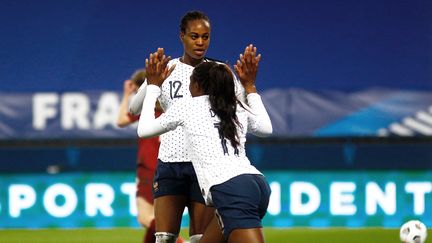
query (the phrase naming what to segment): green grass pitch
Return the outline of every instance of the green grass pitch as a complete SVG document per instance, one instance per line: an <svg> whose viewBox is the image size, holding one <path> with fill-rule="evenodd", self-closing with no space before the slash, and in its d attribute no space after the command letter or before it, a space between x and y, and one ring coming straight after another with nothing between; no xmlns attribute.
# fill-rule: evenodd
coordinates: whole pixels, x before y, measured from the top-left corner
<svg viewBox="0 0 432 243"><path fill-rule="evenodd" d="M140 243L145 230L126 228L115 228L113 229L49 229L27 230L0 230L0 242L5 243L43 243L52 243L56 242L67 243L79 243L83 242L88 243L112 243L123 242ZM393 229L371 228L356 229L334 228L322 229L300 228L281 229L273 228L265 228L264 232L265 234L266 242L271 243L315 243L335 243L339 242L360 243L386 243L399 242L399 229ZM187 230L182 230L181 234L187 240ZM428 236L432 238L432 230L428 230ZM430 238L425 242L432 242Z"/></svg>

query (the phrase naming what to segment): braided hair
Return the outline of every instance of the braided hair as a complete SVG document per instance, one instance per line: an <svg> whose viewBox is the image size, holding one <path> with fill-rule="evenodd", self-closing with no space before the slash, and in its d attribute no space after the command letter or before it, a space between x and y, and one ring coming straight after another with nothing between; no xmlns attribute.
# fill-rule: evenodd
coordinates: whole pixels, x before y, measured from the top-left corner
<svg viewBox="0 0 432 243"><path fill-rule="evenodd" d="M219 129L221 137L227 138L231 143L231 144L235 149L240 145L236 125L241 126L236 115L237 99L235 91L234 78L232 73L228 66L224 64L219 64L215 62L202 62L194 68L194 70L191 76L191 81L196 82L206 95L209 95L209 100L212 112L218 116L220 120Z"/></svg>

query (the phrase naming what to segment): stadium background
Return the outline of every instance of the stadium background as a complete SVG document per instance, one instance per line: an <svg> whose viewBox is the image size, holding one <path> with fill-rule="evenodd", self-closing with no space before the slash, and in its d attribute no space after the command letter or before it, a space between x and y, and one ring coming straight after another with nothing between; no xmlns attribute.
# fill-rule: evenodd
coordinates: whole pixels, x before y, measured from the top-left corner
<svg viewBox="0 0 432 243"><path fill-rule="evenodd" d="M133 189L136 144L134 128L117 129L114 124L121 93L122 83L134 70L143 66L145 55L162 46L170 56L176 57L182 54L178 33L179 20L187 10L199 9L208 14L212 23L212 38L208 55L232 64L247 44L254 43L263 55L257 85L272 119L275 131L271 138L264 139L250 138L247 150L252 162L265 173L272 185L272 202L264 222L266 227L290 227L297 226L326 227L339 226L356 228L370 226L397 228L406 220L414 218L422 220L428 227L432 225L432 2L419 0L343 1L174 1L170 2L152 1L18 1L0 1L0 157L0 228L14 228L137 227L133 200L130 196ZM183 227L188 225L187 217L183 217Z"/></svg>

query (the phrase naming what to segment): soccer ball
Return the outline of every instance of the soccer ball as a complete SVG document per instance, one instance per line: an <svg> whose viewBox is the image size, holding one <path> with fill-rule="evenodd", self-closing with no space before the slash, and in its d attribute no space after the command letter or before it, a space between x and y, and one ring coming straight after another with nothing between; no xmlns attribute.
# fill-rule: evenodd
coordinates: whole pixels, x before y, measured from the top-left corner
<svg viewBox="0 0 432 243"><path fill-rule="evenodd" d="M427 230L425 225L421 222L417 220L410 220L402 225L400 229L400 238L402 242L407 243L424 243L427 237Z"/></svg>

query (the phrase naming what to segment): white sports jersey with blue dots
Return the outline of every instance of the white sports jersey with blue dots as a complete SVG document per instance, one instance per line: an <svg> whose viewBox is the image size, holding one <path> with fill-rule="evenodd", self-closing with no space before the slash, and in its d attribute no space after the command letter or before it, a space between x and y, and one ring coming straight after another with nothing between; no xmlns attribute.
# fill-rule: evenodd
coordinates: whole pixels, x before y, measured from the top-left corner
<svg viewBox="0 0 432 243"><path fill-rule="evenodd" d="M167 65L170 67L175 64L176 66L174 70L168 78L166 79L161 87L162 92L159 98L160 104L164 111L168 111L173 104L186 98L190 98L191 96L189 89L190 77L193 71L194 67L181 62L179 58L177 58L170 61ZM164 162L190 162L191 160L186 148L186 144L185 143L186 139L181 126L171 132L163 134L159 137L161 141L158 158ZM240 100L244 101L244 89L238 80L236 82L236 89ZM183 111L179 110L178 112L182 113ZM186 105L184 109L188 108Z"/></svg>
<svg viewBox="0 0 432 243"><path fill-rule="evenodd" d="M236 149L231 145L230 141L220 136L218 126L220 120L211 110L210 104L207 95L191 98L186 98L176 103L165 113L154 121L154 115L150 112L154 107L154 102L161 92L158 86L150 85L148 87L141 117L143 125L138 127L138 134L154 134L182 128L187 139L186 143L193 166L195 170L202 193L207 205L212 205L211 195L209 193L209 189L214 185L220 184L238 175L245 174L261 174L250 162L246 155L245 151L246 133L248 132L260 136L265 136L271 134L272 129L270 119L259 95L255 93L247 95L247 100L250 107L248 110L239 105L237 107L237 117L242 126L237 128L240 144L240 146Z"/></svg>

